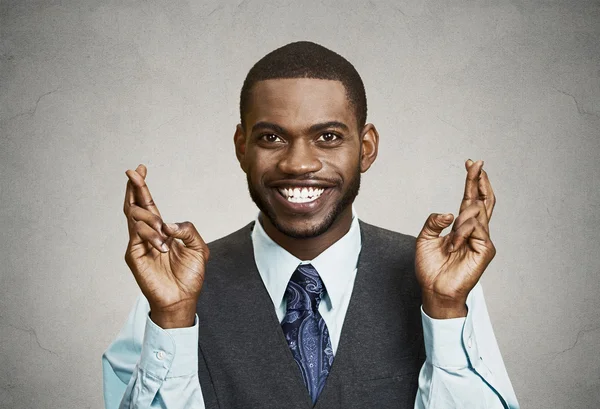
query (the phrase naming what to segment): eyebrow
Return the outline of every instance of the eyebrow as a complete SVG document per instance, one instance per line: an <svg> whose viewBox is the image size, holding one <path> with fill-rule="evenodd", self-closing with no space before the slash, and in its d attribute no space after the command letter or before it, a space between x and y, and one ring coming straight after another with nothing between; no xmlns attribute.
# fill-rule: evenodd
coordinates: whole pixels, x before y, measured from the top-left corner
<svg viewBox="0 0 600 409"><path fill-rule="evenodd" d="M309 133L315 133L322 130L333 128L341 129L347 132L349 131L348 126L342 122L336 121L327 121L327 122L315 124L309 127L308 130ZM287 134L287 131L282 127L276 124L264 121L261 121L254 124L251 131L254 132L260 129L263 130L270 130L280 134Z"/></svg>
<svg viewBox="0 0 600 409"><path fill-rule="evenodd" d="M312 133L331 128L335 128L344 130L344 131L348 132L349 130L348 126L341 122L337 121L329 121L327 122L321 123L313 125L309 128L309 132Z"/></svg>
<svg viewBox="0 0 600 409"><path fill-rule="evenodd" d="M254 132L260 129L261 130L270 130L280 134L285 134L287 133L285 129L280 126L273 123L268 122L264 121L260 121L253 125L251 132Z"/></svg>

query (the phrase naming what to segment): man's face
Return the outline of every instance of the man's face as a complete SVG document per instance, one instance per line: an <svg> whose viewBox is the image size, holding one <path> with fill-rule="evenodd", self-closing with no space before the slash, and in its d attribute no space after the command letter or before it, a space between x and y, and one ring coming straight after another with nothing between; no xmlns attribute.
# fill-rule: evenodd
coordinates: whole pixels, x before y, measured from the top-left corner
<svg viewBox="0 0 600 409"><path fill-rule="evenodd" d="M238 127L236 134L236 149L241 166L246 173L250 195L261 211L279 231L290 237L305 238L317 236L327 231L342 213L351 211L351 204L358 193L360 183L362 139L353 107L349 104L343 84L338 81L300 78L259 81L253 88L248 112L245 117L245 128Z"/></svg>

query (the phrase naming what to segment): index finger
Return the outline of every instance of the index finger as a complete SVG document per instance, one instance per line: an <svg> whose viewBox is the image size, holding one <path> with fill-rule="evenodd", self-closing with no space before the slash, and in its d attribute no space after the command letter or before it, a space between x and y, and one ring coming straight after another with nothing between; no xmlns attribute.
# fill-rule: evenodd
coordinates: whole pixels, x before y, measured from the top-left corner
<svg viewBox="0 0 600 409"><path fill-rule="evenodd" d="M463 198L460 208L460 213L467 207L479 198L479 181L483 165L483 161L479 160L474 162L470 159L466 161L465 166L467 170L467 173Z"/></svg>
<svg viewBox="0 0 600 409"><path fill-rule="evenodd" d="M135 204L135 200L132 185L131 187L131 183L128 179L126 186L126 189L124 201L123 210L124 213L127 217L128 211L128 210L131 206L131 205Z"/></svg>
<svg viewBox="0 0 600 409"><path fill-rule="evenodd" d="M160 217L161 217L160 213L153 199L145 180L146 173L147 171L145 165L139 165L137 169L133 171L128 169L126 173L129 179L132 189L134 198L134 202L129 201L132 204L136 204L141 207Z"/></svg>

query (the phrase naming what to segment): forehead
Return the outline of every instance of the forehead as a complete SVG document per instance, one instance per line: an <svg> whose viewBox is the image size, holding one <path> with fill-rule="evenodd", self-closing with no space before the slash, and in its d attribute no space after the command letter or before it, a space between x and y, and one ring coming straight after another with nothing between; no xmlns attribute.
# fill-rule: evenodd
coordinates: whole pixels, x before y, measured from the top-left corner
<svg viewBox="0 0 600 409"><path fill-rule="evenodd" d="M257 82L252 89L246 117L246 122L250 129L254 123L263 121L277 124L287 129L303 129L315 124L331 121L343 122L351 129L356 128L356 122L354 110L348 100L345 87L340 81L304 78L295 78L291 79L277 79L265 80Z"/></svg>

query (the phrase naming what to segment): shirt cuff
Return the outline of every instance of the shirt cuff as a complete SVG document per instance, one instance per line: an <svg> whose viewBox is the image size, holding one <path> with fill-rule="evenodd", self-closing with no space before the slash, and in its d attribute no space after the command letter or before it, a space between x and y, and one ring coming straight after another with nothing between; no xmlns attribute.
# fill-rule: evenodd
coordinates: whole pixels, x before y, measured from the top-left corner
<svg viewBox="0 0 600 409"><path fill-rule="evenodd" d="M198 316L195 317L194 326L185 328L167 329L163 329L154 323L148 314L146 324L139 365L142 370L153 377L163 380L169 378L191 375L198 372Z"/></svg>
<svg viewBox="0 0 600 409"><path fill-rule="evenodd" d="M421 307L422 322L425 347L428 362L437 367L444 368L464 368L469 366L469 363L463 342L463 329L465 324L466 318L439 319L435 319L428 316Z"/></svg>

